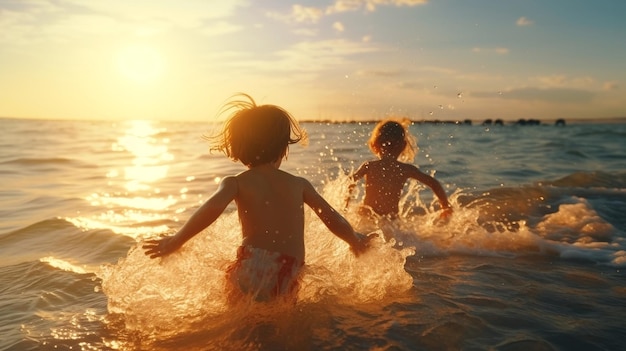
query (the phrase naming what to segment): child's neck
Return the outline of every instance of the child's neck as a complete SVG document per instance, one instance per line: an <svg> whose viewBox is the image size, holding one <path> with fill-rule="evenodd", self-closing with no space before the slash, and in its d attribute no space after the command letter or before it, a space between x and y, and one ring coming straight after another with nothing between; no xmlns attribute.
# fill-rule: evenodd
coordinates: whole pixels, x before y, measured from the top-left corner
<svg viewBox="0 0 626 351"><path fill-rule="evenodd" d="M383 154L379 156L379 159L382 161L388 161L386 162L393 161L397 161L397 159L398 157L393 155L387 154Z"/></svg>
<svg viewBox="0 0 626 351"><path fill-rule="evenodd" d="M277 169L280 167L281 161L276 161L278 162L270 162L253 166L248 166L248 169L260 169L258 170L265 169Z"/></svg>

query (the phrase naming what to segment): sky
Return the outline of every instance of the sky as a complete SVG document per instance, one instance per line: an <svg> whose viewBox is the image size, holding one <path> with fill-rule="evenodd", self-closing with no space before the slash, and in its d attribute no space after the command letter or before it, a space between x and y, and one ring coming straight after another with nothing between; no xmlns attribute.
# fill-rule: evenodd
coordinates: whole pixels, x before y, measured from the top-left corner
<svg viewBox="0 0 626 351"><path fill-rule="evenodd" d="M401 115L415 120L556 119L600 119L626 117L626 0L320 0L316 1L192 0L0 0L0 117L58 119L213 120L220 106L236 92L251 94L258 104L278 104L300 120L369 120Z"/></svg>

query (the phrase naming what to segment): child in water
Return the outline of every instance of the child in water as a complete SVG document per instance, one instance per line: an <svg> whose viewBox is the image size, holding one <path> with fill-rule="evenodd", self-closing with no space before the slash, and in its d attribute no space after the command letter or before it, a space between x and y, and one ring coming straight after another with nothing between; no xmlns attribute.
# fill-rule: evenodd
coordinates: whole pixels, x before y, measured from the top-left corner
<svg viewBox="0 0 626 351"><path fill-rule="evenodd" d="M308 205L334 234L349 244L355 256L362 253L368 248L371 238L355 232L350 224L317 192L309 181L280 170L279 166L287 154L289 144L299 143L306 136L291 115L280 107L272 105L257 105L248 94L240 94L241 100L233 99L224 105L221 112L232 111L219 136L206 138L213 142L212 150L220 150L234 161L241 161L248 169L236 175L224 177L215 192L188 220L175 235L156 240L149 240L143 246L146 255L152 258L163 257L180 249L186 242L211 224L220 216L231 201L235 200L242 229L242 242L237 252L237 260L226 270L229 289L234 296L252 295L257 301L266 301L285 295L295 296L298 286L298 280L305 256L304 237L304 204Z"/></svg>
<svg viewBox="0 0 626 351"><path fill-rule="evenodd" d="M399 161L400 160L408 162L414 159L416 148L415 141L408 131L409 120L405 119L401 120L387 119L378 123L373 130L368 143L370 150L380 159L364 162L351 177L351 181L355 182L365 177L365 191L363 206L359 209L359 213L379 218L383 217L394 220L399 214L399 203L405 183L409 179L415 179L429 187L437 196L443 210L441 217L446 218L451 214L452 210L444 190L439 182L432 177L422 172L415 165ZM350 186L350 191L357 185L353 182Z"/></svg>

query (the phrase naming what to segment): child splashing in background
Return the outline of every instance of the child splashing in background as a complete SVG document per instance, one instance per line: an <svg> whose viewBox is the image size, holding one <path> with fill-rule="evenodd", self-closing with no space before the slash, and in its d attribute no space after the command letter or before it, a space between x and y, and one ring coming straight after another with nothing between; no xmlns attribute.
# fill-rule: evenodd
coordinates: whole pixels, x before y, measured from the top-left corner
<svg viewBox="0 0 626 351"><path fill-rule="evenodd" d="M408 131L409 119L400 120L386 119L378 123L373 130L368 143L370 149L379 159L365 162L351 175L352 184L349 189L351 194L358 180L365 177L365 193L362 206L358 209L361 216L371 218L375 221L382 218L394 220L399 216L399 203L405 183L410 179L414 179L428 186L436 195L443 210L440 218L445 219L451 215L452 210L445 192L440 183L434 178L422 172L415 165L405 162L412 162L416 152L416 141ZM350 197L346 201L346 208L350 199Z"/></svg>
<svg viewBox="0 0 626 351"><path fill-rule="evenodd" d="M280 107L272 105L257 105L249 95L240 93L241 99L233 99L224 105L221 112L232 111L220 134L206 138L213 142L212 150L220 151L233 160L242 162L249 169L236 175L223 177L216 192L196 211L174 236L148 241L144 244L145 254L152 258L162 257L177 251L189 240L214 222L232 201L236 203L242 231L242 243L238 249L236 261L228 267L226 276L231 298L247 295L258 301L268 301L278 297L295 296L298 289L298 281L305 257L304 236L304 203L312 209L332 233L349 244L354 254L358 255L366 250L372 237L355 232L352 227L314 188L306 179L292 175L279 169L282 161L287 155L289 144L299 143L306 136L291 115Z"/></svg>

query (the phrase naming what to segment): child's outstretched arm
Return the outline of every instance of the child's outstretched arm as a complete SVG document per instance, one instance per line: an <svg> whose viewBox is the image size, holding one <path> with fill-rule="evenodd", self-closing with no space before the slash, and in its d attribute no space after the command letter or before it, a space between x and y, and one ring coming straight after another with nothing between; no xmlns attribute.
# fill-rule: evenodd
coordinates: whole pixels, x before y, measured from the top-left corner
<svg viewBox="0 0 626 351"><path fill-rule="evenodd" d="M231 176L223 179L220 184L217 191L195 212L175 235L160 239L147 241L142 247L146 250L145 254L152 258L165 256L174 252L184 245L187 241L214 222L223 212L226 207L235 197L238 190L236 178Z"/></svg>
<svg viewBox="0 0 626 351"><path fill-rule="evenodd" d="M358 255L368 250L371 239L378 235L375 234L367 236L356 232L345 218L341 215L320 195L308 181L302 178L304 184L304 201L317 215L324 223L331 232L349 244L353 252Z"/></svg>
<svg viewBox="0 0 626 351"><path fill-rule="evenodd" d="M434 193L437 197L441 205L443 211L443 215L448 216L451 214L452 208L450 205L445 191L439 182L434 178L420 171L417 167L412 167L414 168L410 175L410 177L415 179L419 181L429 187Z"/></svg>

